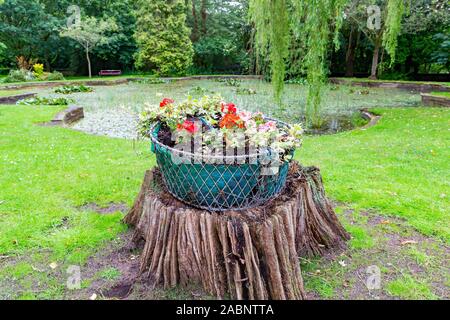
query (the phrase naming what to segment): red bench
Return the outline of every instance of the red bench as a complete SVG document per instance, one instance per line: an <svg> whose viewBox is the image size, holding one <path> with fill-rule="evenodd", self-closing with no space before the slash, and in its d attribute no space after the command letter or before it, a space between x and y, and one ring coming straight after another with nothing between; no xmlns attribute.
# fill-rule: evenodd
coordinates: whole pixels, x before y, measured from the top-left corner
<svg viewBox="0 0 450 320"><path fill-rule="evenodd" d="M99 73L100 76L118 76L122 75L122 71L120 70L101 70Z"/></svg>

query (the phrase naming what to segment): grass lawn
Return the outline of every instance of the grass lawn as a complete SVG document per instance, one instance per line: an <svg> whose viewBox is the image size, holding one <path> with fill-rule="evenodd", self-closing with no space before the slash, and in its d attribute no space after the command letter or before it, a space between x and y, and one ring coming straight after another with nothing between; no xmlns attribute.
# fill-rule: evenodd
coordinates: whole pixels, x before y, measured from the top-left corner
<svg viewBox="0 0 450 320"><path fill-rule="evenodd" d="M35 123L47 121L61 108L55 107L22 107L21 113L16 106L0 106L0 157L3 164L0 168L0 249L0 259L0 299L68 298L69 294L65 286L65 271L68 265L82 265L104 245L115 239L127 228L120 223L121 213L102 215L80 206L93 203L103 207L113 202L131 205L138 192L144 171L155 164L146 143L135 143L126 140L92 136L65 128L40 126ZM369 256L392 251L381 249L387 229L393 236L408 237L418 230L422 233L416 237L431 236L432 245L438 248L449 243L449 194L449 132L450 110L438 108L399 108L376 110L384 116L378 125L367 130L357 130L336 135L307 137L304 146L295 156L305 165L318 165L322 170L327 191L331 198L339 202L338 213L353 236L350 244L351 256L340 257L331 262L315 260L302 262L307 288L322 298L348 297L347 293L337 296L339 291L349 291L353 283L346 283L346 273L354 274L367 263ZM445 267L446 255L440 251L430 252L419 246L398 249L403 254L422 263L425 273L398 272L383 288L383 295L405 298L445 298L446 292L432 287L436 281L442 287L448 286L447 274L439 268ZM370 226L366 211L391 217L395 223ZM98 274L100 278L115 279L121 275L110 266ZM389 263L402 270L405 261L387 256ZM339 259L344 259L348 266L344 274ZM92 279L86 279L82 288L89 288ZM382 268L383 275L393 268L388 265Z"/></svg>
<svg viewBox="0 0 450 320"><path fill-rule="evenodd" d="M404 218L413 226L424 234L437 236L450 243L450 215L449 210L450 184L449 180L450 166L450 136L449 132L450 110L442 108L411 108L409 109L384 109L376 110L384 116L378 125L365 131L359 130L328 136L313 137L306 139L304 146L297 154L297 159L303 163L320 167L323 173L329 195L337 201L353 204L356 209L368 209L373 208L380 212Z"/></svg>
<svg viewBox="0 0 450 320"><path fill-rule="evenodd" d="M22 90L0 90L0 97L12 96L22 94L20 93L24 93L24 91Z"/></svg>
<svg viewBox="0 0 450 320"><path fill-rule="evenodd" d="M449 98L450 98L450 92L432 92L431 95L444 97Z"/></svg>

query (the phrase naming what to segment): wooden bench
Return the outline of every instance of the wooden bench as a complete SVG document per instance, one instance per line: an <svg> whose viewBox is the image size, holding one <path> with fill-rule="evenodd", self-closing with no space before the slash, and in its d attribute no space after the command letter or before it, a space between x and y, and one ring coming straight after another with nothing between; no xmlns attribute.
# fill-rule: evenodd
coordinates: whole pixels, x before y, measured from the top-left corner
<svg viewBox="0 0 450 320"><path fill-rule="evenodd" d="M100 76L118 76L122 75L122 71L120 70L101 70L99 73Z"/></svg>

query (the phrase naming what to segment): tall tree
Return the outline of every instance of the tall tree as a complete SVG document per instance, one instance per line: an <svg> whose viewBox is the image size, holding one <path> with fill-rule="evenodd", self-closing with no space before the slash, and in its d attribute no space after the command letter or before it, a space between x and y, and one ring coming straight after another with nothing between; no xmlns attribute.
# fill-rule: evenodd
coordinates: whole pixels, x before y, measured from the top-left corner
<svg viewBox="0 0 450 320"><path fill-rule="evenodd" d="M71 26L64 28L61 32L61 36L70 38L78 42L84 49L88 66L89 77L92 78L92 71L91 64L90 53L93 49L101 44L108 43L109 39L105 34L109 32L117 30L117 25L115 21L111 19L105 20L99 20L94 17L86 17L81 20L80 25L76 26Z"/></svg>
<svg viewBox="0 0 450 320"><path fill-rule="evenodd" d="M26 60L40 58L44 55L44 52L49 45L49 41L53 36L57 36L58 21L52 16L46 13L43 6L37 0L5 0L0 6L0 42L2 42L8 47L8 51L11 60L19 56L23 56Z"/></svg>
<svg viewBox="0 0 450 320"><path fill-rule="evenodd" d="M308 1L298 0L250 0L250 15L255 24L257 32L256 40L260 53L269 50L272 72L272 78L276 101L281 102L281 95L283 90L286 70L285 64L289 46L289 36L293 31L305 45L305 57L301 62L307 74L309 88L307 103L307 118L314 125L320 125L321 119L320 113L322 86L326 79L327 74L326 65L330 39L334 38L335 48L339 47L339 31L343 23L344 9L350 0L312 0ZM383 43L389 54L394 58L400 22L404 12L403 0L385 0L389 2L384 34L376 40L379 44Z"/></svg>
<svg viewBox="0 0 450 320"><path fill-rule="evenodd" d="M135 37L138 49L136 56L136 67L141 70L148 71L154 71L161 75L180 75L185 74L192 63L193 51L192 44L189 36L190 32L186 25L186 5L184 0L174 0L170 1L160 0L138 0L136 3L137 7L136 18L137 16Z"/></svg>
<svg viewBox="0 0 450 320"><path fill-rule="evenodd" d="M347 14L352 23L356 24L361 32L363 32L373 45L373 51L370 74L370 79L377 79L379 71L380 61L383 51L386 50L390 57L391 64L395 62L398 42L398 37L401 31L401 23L406 11L405 0L352 0L348 9Z"/></svg>

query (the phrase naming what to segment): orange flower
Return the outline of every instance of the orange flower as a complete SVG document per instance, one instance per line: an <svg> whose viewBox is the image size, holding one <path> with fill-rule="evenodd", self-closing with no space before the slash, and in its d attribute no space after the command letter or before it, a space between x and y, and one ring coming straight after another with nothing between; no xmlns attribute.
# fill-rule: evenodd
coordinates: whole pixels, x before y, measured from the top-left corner
<svg viewBox="0 0 450 320"><path fill-rule="evenodd" d="M240 117L238 115L230 113L227 113L222 119L220 122L220 127L230 129L234 127L243 128L244 128L244 123Z"/></svg>

